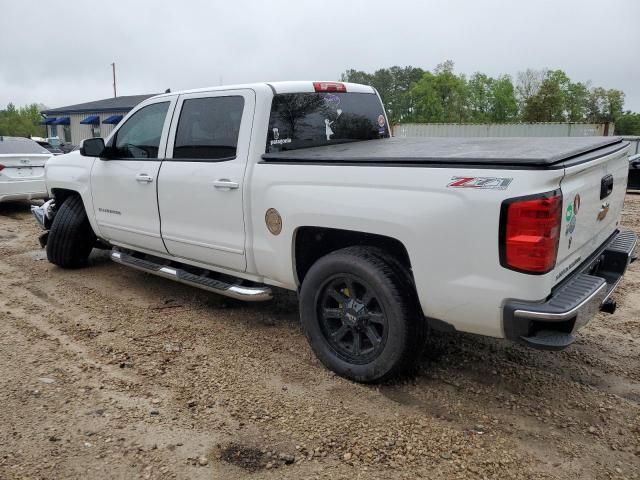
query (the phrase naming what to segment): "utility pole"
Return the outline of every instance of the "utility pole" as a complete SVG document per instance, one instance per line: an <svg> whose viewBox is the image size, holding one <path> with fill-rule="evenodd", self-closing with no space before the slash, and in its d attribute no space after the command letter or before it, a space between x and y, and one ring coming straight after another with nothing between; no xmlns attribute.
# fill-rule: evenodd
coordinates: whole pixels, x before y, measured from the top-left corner
<svg viewBox="0 0 640 480"><path fill-rule="evenodd" d="M117 97L116 86L116 79L115 62L114 62L110 65L112 66L113 80L113 90L114 98Z"/></svg>

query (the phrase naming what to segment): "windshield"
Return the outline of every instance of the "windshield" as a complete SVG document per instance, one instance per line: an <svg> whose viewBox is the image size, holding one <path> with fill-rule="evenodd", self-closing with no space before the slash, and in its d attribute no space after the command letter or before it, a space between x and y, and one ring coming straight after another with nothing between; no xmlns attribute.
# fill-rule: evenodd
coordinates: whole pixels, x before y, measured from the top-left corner
<svg viewBox="0 0 640 480"><path fill-rule="evenodd" d="M278 94L273 97L266 146L267 153L355 141L376 139L389 137L389 130L382 105L377 95L372 93L326 93L308 93Z"/></svg>

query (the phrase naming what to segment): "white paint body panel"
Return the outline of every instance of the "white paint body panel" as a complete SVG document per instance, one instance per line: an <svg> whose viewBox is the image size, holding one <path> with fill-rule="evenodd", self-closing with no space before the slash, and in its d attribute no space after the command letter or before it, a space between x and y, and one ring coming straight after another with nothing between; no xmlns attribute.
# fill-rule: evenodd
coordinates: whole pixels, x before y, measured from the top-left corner
<svg viewBox="0 0 640 480"><path fill-rule="evenodd" d="M178 121L172 123L167 153L167 160L163 162L158 185L159 212L162 219L162 236L169 254L239 271L246 270L244 213L243 209L244 176L249 152L255 102L255 92L249 88L219 92L204 92L181 95L174 116L178 120L183 101L191 99L232 96L243 96L244 106L236 155L232 161L202 161L172 160L173 144ZM216 182L225 180L239 185L233 189L216 187Z"/></svg>
<svg viewBox="0 0 640 480"><path fill-rule="evenodd" d="M24 200L46 198L47 194L44 178L45 164L52 155L51 154L0 154L0 163L4 168L0 170L0 202L5 201Z"/></svg>
<svg viewBox="0 0 640 480"><path fill-rule="evenodd" d="M465 170L465 175L515 177L509 190L474 190L445 188L455 173L446 168L269 165L259 164L252 179L254 215L251 223L264 231L254 236L253 248L256 258L256 268L265 276L276 279L294 289L296 285L290 245L298 227L316 226L375 233L397 239L405 246L409 255L420 300L425 315L452 323L458 330L502 337L501 310L502 302L508 298L538 300L547 296L552 286L551 274L535 277L519 274L501 267L499 263L498 240L500 205L505 198L553 190L558 186L561 171L509 171ZM268 234L264 225L264 209L269 207L277 208L283 217L283 232L277 237Z"/></svg>
<svg viewBox="0 0 640 480"><path fill-rule="evenodd" d="M95 233L119 245L217 271L294 290L298 288L294 262L295 231L306 226L334 228L387 236L402 242L408 253L424 315L445 321L458 330L503 338L502 307L507 299L538 301L548 297L559 273L577 252L570 255L563 235L557 268L545 275L525 275L499 266L499 221L502 200L565 188L572 199L576 191L584 195L582 205L585 216L592 215L594 182L606 172L613 173L618 190L610 202L616 205L609 214L613 223L619 221L625 173L621 155L569 169L565 179L565 168L528 170L370 166L285 165L263 163L272 93L314 91L311 82L287 82L204 89L155 97L146 101L142 105L168 98L179 103L181 98L242 93L246 100L237 158L232 162L162 162L145 200L146 218L140 225L149 233L163 234L168 250L150 240L145 244L133 234L107 228L107 220L96 212L95 198L123 206L142 201L141 191L132 187L107 189L107 185L135 175L141 167L131 165L108 180L103 161L82 157L76 152L51 159L47 168L48 189L64 188L80 192ZM446 188L452 177L462 173L466 176L514 178L506 190ZM573 246L583 245L582 256L604 241L616 225L608 223L594 236L592 225L586 222ZM170 158L177 119L172 106L163 135L162 155ZM277 208L283 219L283 230L277 237L269 233L264 222L267 208ZM240 188L232 191L215 191L210 182L221 177L237 180ZM90 192L96 181L105 182L99 195ZM370 87L348 85L348 91L372 91ZM151 199L154 188L158 191L159 203ZM92 184L88 180L93 165ZM593 173L584 173L586 168L593 168ZM154 218L163 225L156 228Z"/></svg>
<svg viewBox="0 0 640 480"><path fill-rule="evenodd" d="M142 102L119 124L115 132L124 125L129 117L145 107L155 103L170 101L162 132L157 159L115 159L107 160L99 159L93 163L91 174L91 193L94 205L93 215L101 233L102 238L138 249L142 248L153 252L167 253L160 232L160 217L158 212L157 195L158 176L164 155L171 119L177 96L166 96L161 99L149 99ZM150 182L141 182L140 177L148 177Z"/></svg>

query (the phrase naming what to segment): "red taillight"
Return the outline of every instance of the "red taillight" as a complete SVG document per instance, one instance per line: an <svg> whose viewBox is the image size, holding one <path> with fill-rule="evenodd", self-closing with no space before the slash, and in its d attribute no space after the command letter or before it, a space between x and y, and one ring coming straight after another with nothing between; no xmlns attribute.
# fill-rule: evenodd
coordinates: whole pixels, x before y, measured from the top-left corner
<svg viewBox="0 0 640 480"><path fill-rule="evenodd" d="M500 230L500 259L502 266L525 273L538 274L549 273L555 266L561 225L562 195L559 191L555 191L539 195L510 199L502 203Z"/></svg>
<svg viewBox="0 0 640 480"><path fill-rule="evenodd" d="M346 86L342 83L334 82L313 82L314 90L317 92L347 92Z"/></svg>
<svg viewBox="0 0 640 480"><path fill-rule="evenodd" d="M6 167L4 165L0 164L0 171L1 171Z"/></svg>

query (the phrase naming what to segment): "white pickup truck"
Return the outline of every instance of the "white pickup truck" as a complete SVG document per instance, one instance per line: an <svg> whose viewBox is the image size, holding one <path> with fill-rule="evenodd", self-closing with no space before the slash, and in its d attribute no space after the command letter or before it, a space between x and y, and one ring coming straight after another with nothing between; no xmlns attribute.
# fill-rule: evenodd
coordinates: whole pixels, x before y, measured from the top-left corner
<svg viewBox="0 0 640 480"><path fill-rule="evenodd" d="M429 327L509 339L539 348L560 349L572 344L576 333L599 309L616 310L611 295L633 257L637 236L619 228L628 174L627 145L616 137L562 138L391 138L388 120L376 90L364 85L330 82L281 82L211 88L159 95L142 102L125 117L106 142L98 138L85 140L78 151L52 158L46 165L46 182L51 201L33 211L46 232L40 237L50 262L67 269L83 266L94 247L110 248L112 259L121 264L235 298L252 301L271 299L273 286L298 291L303 330L320 361L340 375L362 382L381 381L411 366L422 350Z"/></svg>

